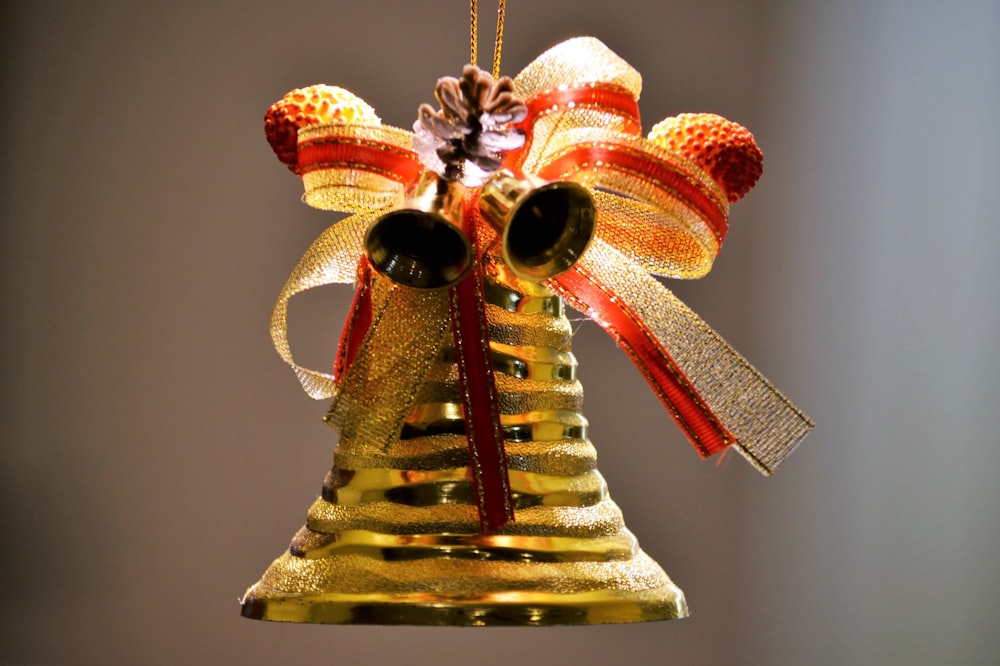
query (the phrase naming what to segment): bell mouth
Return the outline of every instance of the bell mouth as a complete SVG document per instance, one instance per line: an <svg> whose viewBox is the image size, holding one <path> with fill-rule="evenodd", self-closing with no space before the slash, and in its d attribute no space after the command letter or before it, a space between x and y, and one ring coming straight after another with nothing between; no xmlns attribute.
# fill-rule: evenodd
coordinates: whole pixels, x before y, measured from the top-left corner
<svg viewBox="0 0 1000 666"><path fill-rule="evenodd" d="M595 210L593 201L586 189L576 183L555 181L536 189L520 200L510 212L503 236L504 259L517 276L537 281L557 277L570 269L584 252L592 239L595 228Z"/></svg>
<svg viewBox="0 0 1000 666"><path fill-rule="evenodd" d="M398 283L408 287L424 289L439 289L451 287L461 281L471 268L473 252L468 240L458 228L438 215L415 210L400 210L386 214L373 225L366 236L365 247L370 262L376 270Z"/></svg>

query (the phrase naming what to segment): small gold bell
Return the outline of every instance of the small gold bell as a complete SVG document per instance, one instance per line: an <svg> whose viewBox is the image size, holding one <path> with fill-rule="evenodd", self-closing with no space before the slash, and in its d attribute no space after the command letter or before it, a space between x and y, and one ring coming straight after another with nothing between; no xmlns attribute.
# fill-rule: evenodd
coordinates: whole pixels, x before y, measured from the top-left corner
<svg viewBox="0 0 1000 666"><path fill-rule="evenodd" d="M574 182L548 182L534 176L517 178L510 171L502 170L494 174L483 186L479 198L480 210L484 218L502 233L502 251L504 260L517 276L528 280L539 281L558 276L568 270L584 252L595 231L595 208L592 198L585 188Z"/></svg>
<svg viewBox="0 0 1000 666"><path fill-rule="evenodd" d="M459 282L468 272L472 265L474 256L469 240L461 229L461 222L466 189L460 182L444 180L431 171L425 171L419 180L407 194L403 208L386 213L373 224L366 235L365 248L371 264L380 272L398 283L409 287L433 289L449 287Z"/></svg>

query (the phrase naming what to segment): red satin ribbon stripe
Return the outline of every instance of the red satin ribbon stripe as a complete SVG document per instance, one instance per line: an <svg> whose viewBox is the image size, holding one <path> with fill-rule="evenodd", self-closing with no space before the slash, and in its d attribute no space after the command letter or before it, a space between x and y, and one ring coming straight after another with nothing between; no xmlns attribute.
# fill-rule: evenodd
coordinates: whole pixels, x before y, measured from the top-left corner
<svg viewBox="0 0 1000 666"><path fill-rule="evenodd" d="M351 307L351 311L343 329L334 366L334 375L340 383L351 364L356 357L372 324L373 311L372 313L371 291L372 269L366 255L362 255L359 263L358 278L358 283Z"/></svg>
<svg viewBox="0 0 1000 666"><path fill-rule="evenodd" d="M473 484L479 508L480 529L484 532L493 531L514 520L513 501L509 485L507 462L497 393L489 344L489 330L485 310L482 263L477 260L477 264L467 277L450 289L451 316L459 385L462 394ZM477 227L482 224L471 200L464 216L463 227L480 260Z"/></svg>
<svg viewBox="0 0 1000 666"><path fill-rule="evenodd" d="M423 168L416 153L388 143L375 142L346 137L325 137L301 142L298 146L298 156L299 172L303 175L316 170L332 168L341 168L365 171L375 173L400 183L409 184L416 181Z"/></svg>
<svg viewBox="0 0 1000 666"><path fill-rule="evenodd" d="M592 82L580 86L551 89L534 94L525 101L528 108L527 116L522 123L523 127L529 130L539 118L557 112L577 108L587 108L615 114L622 117L624 125L619 131L637 135L641 133L641 124L638 103L633 94L623 87L612 83Z"/></svg>
<svg viewBox="0 0 1000 666"><path fill-rule="evenodd" d="M537 172L540 177L551 180L566 179L577 173L596 168L621 171L634 175L643 181L653 184L668 195L681 201L699 215L707 224L721 245L728 231L728 214L700 186L675 165L651 155L622 145L600 142L576 144L553 158Z"/></svg>
<svg viewBox="0 0 1000 666"><path fill-rule="evenodd" d="M734 439L722 425L670 356L656 340L642 321L627 305L593 275L581 267L577 266L550 282L568 303L597 323L620 345L641 372L660 400L683 430L702 457L708 457L725 449Z"/></svg>

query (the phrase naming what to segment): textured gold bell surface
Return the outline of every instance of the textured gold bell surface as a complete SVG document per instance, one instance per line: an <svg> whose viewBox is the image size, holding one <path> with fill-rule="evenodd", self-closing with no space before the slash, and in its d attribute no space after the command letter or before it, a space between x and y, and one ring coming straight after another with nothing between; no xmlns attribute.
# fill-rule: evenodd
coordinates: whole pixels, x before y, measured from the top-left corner
<svg viewBox="0 0 1000 666"><path fill-rule="evenodd" d="M373 224L366 234L365 249L371 263L379 272L396 282L409 287L433 289L450 287L458 282L468 273L473 261L473 252L470 242L461 229L461 219L466 188L458 181L446 181L430 171L426 171L408 194L402 208L385 214Z"/></svg>
<svg viewBox="0 0 1000 666"><path fill-rule="evenodd" d="M570 348L571 328L560 299L543 285L518 279L496 265L485 292L510 483L515 504L515 520L491 534L481 534L468 465L469 456L453 349L443 348L406 419L400 438L388 445L343 436L334 451L334 466L290 546L242 599L242 614L248 618L293 622L487 626L619 623L681 618L688 614L683 593L639 547L596 466L596 451L587 437L587 421L581 412L583 394Z"/></svg>

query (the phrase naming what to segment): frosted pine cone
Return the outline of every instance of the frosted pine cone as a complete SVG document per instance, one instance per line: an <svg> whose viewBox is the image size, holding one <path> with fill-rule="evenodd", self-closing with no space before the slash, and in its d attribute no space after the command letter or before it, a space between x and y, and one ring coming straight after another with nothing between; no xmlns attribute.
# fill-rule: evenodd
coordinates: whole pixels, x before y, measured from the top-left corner
<svg viewBox="0 0 1000 666"><path fill-rule="evenodd" d="M437 112L427 103L419 107L417 120L414 125L414 145L424 165L448 180L460 180L469 185L477 185L490 173L500 168L502 161L502 153L519 148L524 144L524 134L511 126L524 118L527 112L526 105L513 96L513 82L507 77L502 77L494 83L491 75L472 65L466 65L461 79L445 77L438 80L434 94L442 108Z"/></svg>

